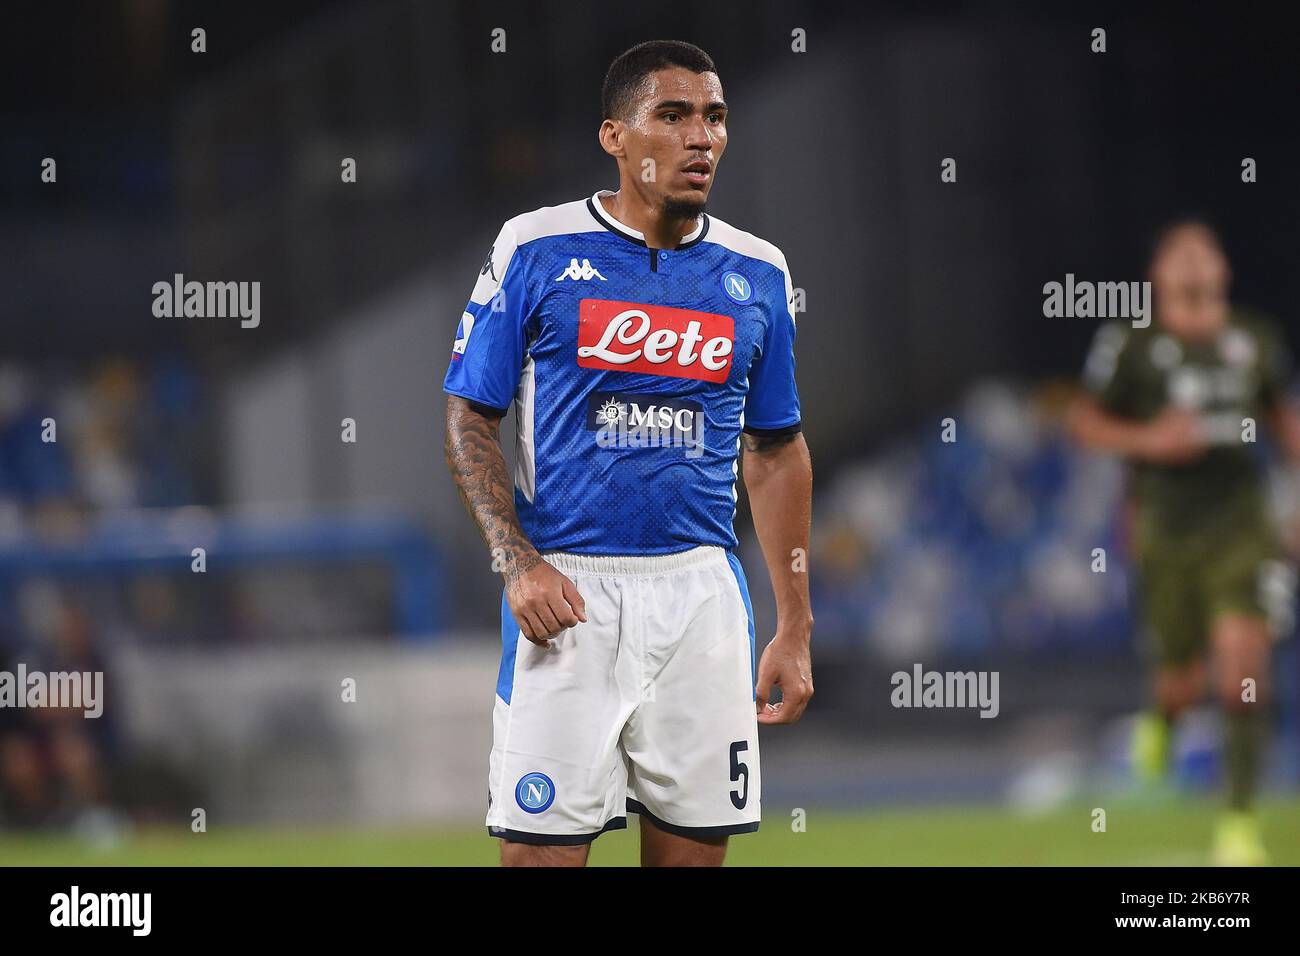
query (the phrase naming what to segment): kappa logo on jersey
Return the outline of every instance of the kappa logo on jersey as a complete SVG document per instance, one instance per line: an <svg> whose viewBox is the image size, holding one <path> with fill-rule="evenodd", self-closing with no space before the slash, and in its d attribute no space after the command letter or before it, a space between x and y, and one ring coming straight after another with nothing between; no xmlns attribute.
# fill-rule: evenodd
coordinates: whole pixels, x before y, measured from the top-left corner
<svg viewBox="0 0 1300 956"><path fill-rule="evenodd" d="M561 281L567 278L576 281L598 278L602 281L606 281L604 276L590 264L589 260L584 258L579 266L578 259L572 258L569 266L554 280Z"/></svg>
<svg viewBox="0 0 1300 956"><path fill-rule="evenodd" d="M730 316L664 306L596 299L583 299L579 304L577 364L583 367L723 383L730 373L735 331L734 321Z"/></svg>
<svg viewBox="0 0 1300 956"><path fill-rule="evenodd" d="M546 774L539 772L530 772L521 777L515 788L515 795L517 803L525 812L533 814L544 812L553 804L555 797L555 786Z"/></svg>

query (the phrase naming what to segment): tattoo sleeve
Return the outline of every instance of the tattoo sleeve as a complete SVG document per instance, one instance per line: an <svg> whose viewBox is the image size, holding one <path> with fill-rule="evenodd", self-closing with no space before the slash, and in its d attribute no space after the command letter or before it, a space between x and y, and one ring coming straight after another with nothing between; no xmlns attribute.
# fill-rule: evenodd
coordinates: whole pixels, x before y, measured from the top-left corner
<svg viewBox="0 0 1300 956"><path fill-rule="evenodd" d="M514 505L513 488L500 442L501 413L458 396L447 395L445 457L463 504L475 522L494 559L500 558L507 581L513 581L541 561L541 557L522 531Z"/></svg>

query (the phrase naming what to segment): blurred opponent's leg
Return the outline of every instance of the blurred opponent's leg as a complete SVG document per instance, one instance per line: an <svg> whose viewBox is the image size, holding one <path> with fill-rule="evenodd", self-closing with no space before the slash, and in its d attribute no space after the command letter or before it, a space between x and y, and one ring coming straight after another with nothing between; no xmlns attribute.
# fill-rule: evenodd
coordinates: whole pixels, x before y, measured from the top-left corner
<svg viewBox="0 0 1300 956"><path fill-rule="evenodd" d="M1208 636L1200 562L1184 547L1153 536L1144 536L1138 552L1139 584L1144 622L1155 666L1153 707L1138 718L1132 743L1132 764L1135 778L1146 786L1160 786L1168 779L1173 731L1177 720L1203 698L1206 685L1205 660Z"/></svg>
<svg viewBox="0 0 1300 956"><path fill-rule="evenodd" d="M1155 674L1155 708L1139 716L1133 738L1133 762L1136 775L1143 783L1153 784L1162 782L1167 778L1170 760L1172 729L1178 718L1200 700L1204 693L1206 684L1206 670L1204 661L1199 658L1185 664L1161 666Z"/></svg>
<svg viewBox="0 0 1300 956"><path fill-rule="evenodd" d="M1224 714L1224 752L1226 767L1228 809L1215 832L1214 861L1222 865L1262 865L1268 861L1253 806L1260 775L1266 726L1263 708L1270 660L1271 638L1266 618L1254 615L1233 613L1220 616L1214 623L1212 634L1215 694Z"/></svg>

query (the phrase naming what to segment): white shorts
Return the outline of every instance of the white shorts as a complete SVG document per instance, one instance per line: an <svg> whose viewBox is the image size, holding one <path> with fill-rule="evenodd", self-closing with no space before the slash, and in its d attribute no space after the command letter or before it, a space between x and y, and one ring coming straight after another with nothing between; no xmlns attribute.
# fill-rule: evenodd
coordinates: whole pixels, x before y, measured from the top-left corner
<svg viewBox="0 0 1300 956"><path fill-rule="evenodd" d="M491 835L522 843L564 845L586 844L604 831L625 828L627 812L640 813L661 829L686 836L713 837L757 830L760 817L760 777L754 689L754 636L748 590L739 560L724 548L702 546L672 555L614 557L551 553L544 559L571 578L585 601L587 621L562 632L544 649L523 638L503 596L503 654L494 709L494 743L490 758L488 826Z"/></svg>

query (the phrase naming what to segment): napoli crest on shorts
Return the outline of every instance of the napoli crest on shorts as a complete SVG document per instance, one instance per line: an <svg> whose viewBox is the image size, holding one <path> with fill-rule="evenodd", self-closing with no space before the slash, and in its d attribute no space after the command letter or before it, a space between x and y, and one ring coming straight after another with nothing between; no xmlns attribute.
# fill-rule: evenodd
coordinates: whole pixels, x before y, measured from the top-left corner
<svg viewBox="0 0 1300 956"><path fill-rule="evenodd" d="M540 772L530 772L521 777L515 788L515 795L518 805L526 812L534 814L543 812L551 806L555 797L555 788L551 778Z"/></svg>
<svg viewBox="0 0 1300 956"><path fill-rule="evenodd" d="M722 279L722 288L733 301L742 304L749 302L753 296L753 291L749 280L738 272L731 271L723 274Z"/></svg>

